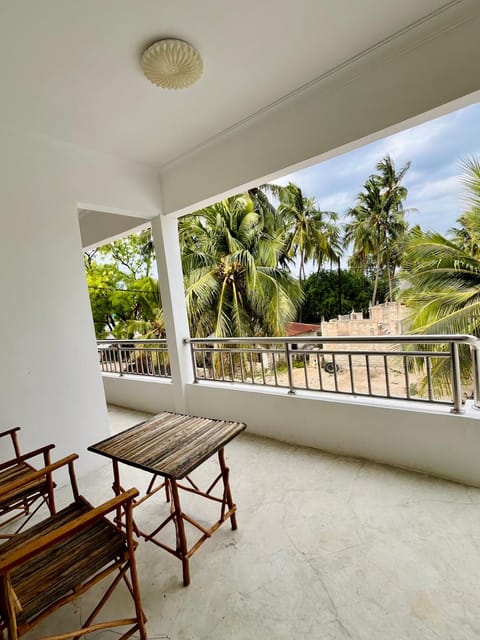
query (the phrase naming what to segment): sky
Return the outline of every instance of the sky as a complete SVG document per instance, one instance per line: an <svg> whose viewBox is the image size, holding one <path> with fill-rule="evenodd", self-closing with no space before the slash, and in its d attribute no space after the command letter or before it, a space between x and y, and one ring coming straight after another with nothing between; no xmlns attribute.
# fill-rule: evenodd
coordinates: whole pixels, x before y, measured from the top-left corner
<svg viewBox="0 0 480 640"><path fill-rule="evenodd" d="M463 208L460 178L461 170L460 161L475 155L480 156L480 104L475 104L364 146L355 150L275 180L276 184L286 184L290 181L296 183L308 197L315 197L321 210L334 211L342 216L355 203L356 197L369 175L376 171L375 166L387 153L391 155L398 170L411 160L411 166L403 181L408 190L405 208L415 210L408 213L407 220L411 225L418 224L423 228L445 233L454 225Z"/></svg>

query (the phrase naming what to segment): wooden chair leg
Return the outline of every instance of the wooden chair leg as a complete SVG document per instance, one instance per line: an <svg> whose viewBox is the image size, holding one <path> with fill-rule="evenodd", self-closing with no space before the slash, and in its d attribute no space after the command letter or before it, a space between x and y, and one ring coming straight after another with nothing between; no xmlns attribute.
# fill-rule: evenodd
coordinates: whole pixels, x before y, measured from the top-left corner
<svg viewBox="0 0 480 640"><path fill-rule="evenodd" d="M147 640L145 624L146 620L142 607L134 549L135 549L135 544L133 538L134 521L133 520L133 504L130 502L126 509L125 521L127 542L129 553L129 565L132 588L132 593L137 619L140 640Z"/></svg>
<svg viewBox="0 0 480 640"><path fill-rule="evenodd" d="M184 587L190 585L190 577L188 553L184 522L176 479L171 478L170 481L170 487L174 510L174 519L177 535L177 553L178 551L182 562L183 578Z"/></svg>

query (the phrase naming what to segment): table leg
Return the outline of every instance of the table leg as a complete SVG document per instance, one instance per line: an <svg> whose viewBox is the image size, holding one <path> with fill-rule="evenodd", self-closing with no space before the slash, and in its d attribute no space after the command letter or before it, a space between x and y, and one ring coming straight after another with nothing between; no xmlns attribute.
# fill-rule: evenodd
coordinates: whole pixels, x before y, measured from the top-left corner
<svg viewBox="0 0 480 640"><path fill-rule="evenodd" d="M177 553L182 562L183 576L183 580L184 586L188 586L190 582L190 578L188 552L183 515L179 495L177 484L175 479L171 478L169 482L174 511L174 520L177 536Z"/></svg>
<svg viewBox="0 0 480 640"><path fill-rule="evenodd" d="M232 497L229 482L229 469L226 465L224 455L224 448L221 448L218 452L218 457L221 470L224 487L225 495L229 510L235 507ZM235 510L230 517L231 521L231 526L233 530L237 530L237 523Z"/></svg>

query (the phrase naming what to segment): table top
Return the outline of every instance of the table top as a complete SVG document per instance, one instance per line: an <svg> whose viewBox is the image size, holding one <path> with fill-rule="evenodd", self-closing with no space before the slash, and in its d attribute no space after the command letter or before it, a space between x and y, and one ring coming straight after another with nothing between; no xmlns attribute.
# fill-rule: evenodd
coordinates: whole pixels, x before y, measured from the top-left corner
<svg viewBox="0 0 480 640"><path fill-rule="evenodd" d="M239 434L246 428L245 423L198 417L168 412L163 412L122 432L89 447L88 450L132 466L167 477L182 479Z"/></svg>

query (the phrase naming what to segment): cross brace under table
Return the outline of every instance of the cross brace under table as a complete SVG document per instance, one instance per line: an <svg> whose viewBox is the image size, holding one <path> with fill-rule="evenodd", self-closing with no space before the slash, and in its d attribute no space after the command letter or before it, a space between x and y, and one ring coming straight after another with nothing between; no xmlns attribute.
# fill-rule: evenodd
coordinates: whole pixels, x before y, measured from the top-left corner
<svg viewBox="0 0 480 640"><path fill-rule="evenodd" d="M165 487L167 500L170 504L170 513L152 532L144 532L135 521L134 528L136 535L154 543L182 561L184 586L190 583L189 559L200 547L230 517L232 529L237 529L236 506L233 501L229 481L229 470L225 463L224 447L247 427L244 423L197 417L167 412L163 412L88 448L89 450L112 459L114 476L113 489L118 496L123 490L120 480L119 462L138 468L153 474L144 496L135 501L134 508ZM219 519L208 528L183 511L180 499L180 490L194 494L218 503L220 508ZM190 474L217 452L220 472L206 491L202 491L191 478ZM173 522L175 529L175 548L166 544L157 537L168 524ZM184 523L192 525L200 532L200 536L189 548ZM117 524L122 525L123 515L120 508L116 515ZM217 486L223 486L220 497L212 493ZM187 484L178 484L184 479Z"/></svg>
<svg viewBox="0 0 480 640"><path fill-rule="evenodd" d="M162 478L161 484L154 485L160 474L154 472L145 494L134 502L134 509L162 489L165 488L167 502L170 502L170 514L150 533L142 531L134 519L133 526L136 535L159 546L182 561L183 579L184 586L188 586L190 582L189 560L201 546L230 517L232 530L237 530L236 512L237 508L232 498L229 480L229 468L225 465L224 448L218 450L218 459L220 467L220 472L206 491L202 491L188 475L184 479L191 485L180 484L174 477L166 477ZM220 504L220 512L219 519L213 523L210 528L206 528L182 509L179 490L195 494ZM176 537L176 547L174 548L157 539L158 534L171 522L175 525ZM184 520L195 527L201 532L200 536L189 549L186 535ZM124 490L120 482L119 464L117 460L113 460L114 481L112 487L116 495L121 494ZM222 497L217 497L211 493L221 479L223 486ZM123 513L120 508L117 512L116 522L123 527Z"/></svg>

